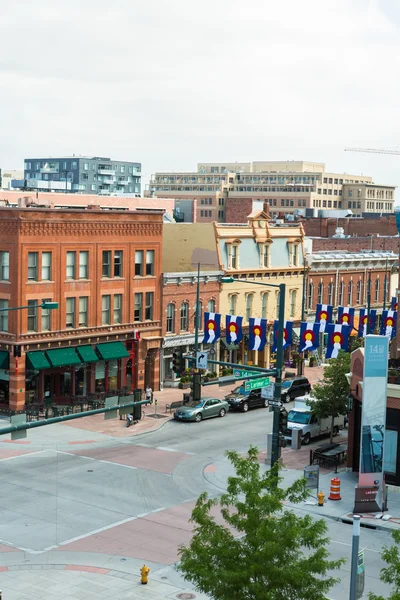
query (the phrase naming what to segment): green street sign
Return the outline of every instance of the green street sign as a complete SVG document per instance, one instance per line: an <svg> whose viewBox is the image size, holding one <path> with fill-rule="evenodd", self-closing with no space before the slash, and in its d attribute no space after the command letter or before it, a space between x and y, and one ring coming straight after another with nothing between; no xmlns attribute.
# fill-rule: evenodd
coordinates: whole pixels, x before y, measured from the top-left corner
<svg viewBox="0 0 400 600"><path fill-rule="evenodd" d="M270 378L268 377L264 377L266 378L262 378L254 380L250 380L245 382L245 391L251 391L251 390L269 386L270 384Z"/></svg>
<svg viewBox="0 0 400 600"><path fill-rule="evenodd" d="M248 371L237 369L236 368L233 372L234 377L239 378L240 378L257 375L255 371Z"/></svg>

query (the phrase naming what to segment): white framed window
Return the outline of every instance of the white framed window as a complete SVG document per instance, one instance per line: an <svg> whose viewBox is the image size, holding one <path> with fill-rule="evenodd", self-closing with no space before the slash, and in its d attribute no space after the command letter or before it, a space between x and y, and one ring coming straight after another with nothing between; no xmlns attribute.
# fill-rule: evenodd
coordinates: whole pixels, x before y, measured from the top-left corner
<svg viewBox="0 0 400 600"><path fill-rule="evenodd" d="M187 302L183 302L181 306L180 315L180 330L183 331L188 331L189 323L189 305Z"/></svg>
<svg viewBox="0 0 400 600"><path fill-rule="evenodd" d="M110 325L111 323L110 316L111 296L109 295L103 295L102 298L102 325Z"/></svg>
<svg viewBox="0 0 400 600"><path fill-rule="evenodd" d="M51 271L52 253L50 252L42 252L42 268L41 279L44 281L51 281Z"/></svg>
<svg viewBox="0 0 400 600"><path fill-rule="evenodd" d="M317 303L323 304L323 297L324 287L323 282L321 282L318 284L317 295Z"/></svg>
<svg viewBox="0 0 400 600"><path fill-rule="evenodd" d="M269 292L262 292L261 295L261 318L266 319L267 319L268 305L268 300Z"/></svg>
<svg viewBox="0 0 400 600"><path fill-rule="evenodd" d="M211 313L215 313L215 300L211 299L210 299L207 304L207 311Z"/></svg>
<svg viewBox="0 0 400 600"><path fill-rule="evenodd" d="M76 324L76 300L73 296L73 298L66 298L66 328L75 328Z"/></svg>
<svg viewBox="0 0 400 600"><path fill-rule="evenodd" d="M3 310L1 311L0 312L0 331L7 332L8 332L8 312L7 310ZM8 309L9 307L9 301L5 299L0 299L0 309Z"/></svg>
<svg viewBox="0 0 400 600"><path fill-rule="evenodd" d="M82 279L87 279L88 277L88 251L80 251L79 254L79 278Z"/></svg>
<svg viewBox="0 0 400 600"><path fill-rule="evenodd" d="M344 302L344 283L342 280L339 285L339 297L338 301L339 305L343 306Z"/></svg>
<svg viewBox="0 0 400 600"><path fill-rule="evenodd" d="M295 317L296 307L297 290L291 290L290 293L290 317Z"/></svg>
<svg viewBox="0 0 400 600"><path fill-rule="evenodd" d="M357 304L361 304L362 302L362 283L361 279L357 282L356 301Z"/></svg>
<svg viewBox="0 0 400 600"><path fill-rule="evenodd" d="M328 305L333 305L334 284L333 281L332 283L331 281L328 285Z"/></svg>
<svg viewBox="0 0 400 600"><path fill-rule="evenodd" d="M141 322L142 320L143 306L143 294L141 293L135 293L134 298L134 321L137 322Z"/></svg>
<svg viewBox="0 0 400 600"><path fill-rule="evenodd" d="M353 282L351 279L348 283L348 306L352 306L353 302Z"/></svg>
<svg viewBox="0 0 400 600"><path fill-rule="evenodd" d="M379 302L380 290L380 281L378 277L375 282L375 303L377 303Z"/></svg>
<svg viewBox="0 0 400 600"><path fill-rule="evenodd" d="M146 276L153 276L154 274L154 250L147 250L146 253Z"/></svg>
<svg viewBox="0 0 400 600"><path fill-rule="evenodd" d="M143 250L136 250L135 253L135 276L143 276L143 261L144 255Z"/></svg>
<svg viewBox="0 0 400 600"><path fill-rule="evenodd" d="M36 300L28 300L27 319L28 332L37 332L38 328L38 308L37 310L38 301Z"/></svg>
<svg viewBox="0 0 400 600"><path fill-rule="evenodd" d="M88 325L88 297L80 297L79 300L79 327L87 327Z"/></svg>
<svg viewBox="0 0 400 600"><path fill-rule="evenodd" d="M231 294L229 297L230 315L236 315L237 299L237 295L235 294Z"/></svg>
<svg viewBox="0 0 400 600"><path fill-rule="evenodd" d="M246 299L246 319L248 323L250 318L252 316L253 306L254 294L252 293L248 293Z"/></svg>
<svg viewBox="0 0 400 600"><path fill-rule="evenodd" d="M153 313L154 293L152 292L146 292L145 299L145 320L153 320Z"/></svg>
<svg viewBox="0 0 400 600"><path fill-rule="evenodd" d="M76 255L77 254L73 251L68 251L66 254L66 278L69 279L75 279Z"/></svg>
<svg viewBox="0 0 400 600"><path fill-rule="evenodd" d="M28 252L28 281L37 281L38 279L38 253L36 252Z"/></svg>
<svg viewBox="0 0 400 600"><path fill-rule="evenodd" d="M299 244L297 243L290 243L289 246L289 265L292 266L298 266L299 264Z"/></svg>
<svg viewBox="0 0 400 600"><path fill-rule="evenodd" d="M3 281L9 281L9 252L7 251L0 251L0 280Z"/></svg>
<svg viewBox="0 0 400 600"><path fill-rule="evenodd" d="M122 322L122 294L115 294L114 297L114 305L113 310L114 312L113 316L113 320L114 324L121 324Z"/></svg>
<svg viewBox="0 0 400 600"><path fill-rule="evenodd" d="M111 251L103 251L102 254L102 277L111 277Z"/></svg>
<svg viewBox="0 0 400 600"><path fill-rule="evenodd" d="M231 268L233 269L237 269L238 267L238 246L234 245L233 245L231 249Z"/></svg>
<svg viewBox="0 0 400 600"><path fill-rule="evenodd" d="M313 309L314 301L314 286L311 280L308 285L308 289L307 306L308 309Z"/></svg>
<svg viewBox="0 0 400 600"><path fill-rule="evenodd" d="M114 277L122 277L123 275L123 251L121 250L115 250L114 253Z"/></svg>
<svg viewBox="0 0 400 600"><path fill-rule="evenodd" d="M167 305L166 331L168 333L175 333L175 304L171 303Z"/></svg>
<svg viewBox="0 0 400 600"><path fill-rule="evenodd" d="M47 308L42 308L41 311L41 331L50 331L51 329L51 310ZM41 303L47 302L51 302L51 299L44 299Z"/></svg>
<svg viewBox="0 0 400 600"><path fill-rule="evenodd" d="M260 267L263 268L269 268L270 266L270 244L259 244L260 256Z"/></svg>

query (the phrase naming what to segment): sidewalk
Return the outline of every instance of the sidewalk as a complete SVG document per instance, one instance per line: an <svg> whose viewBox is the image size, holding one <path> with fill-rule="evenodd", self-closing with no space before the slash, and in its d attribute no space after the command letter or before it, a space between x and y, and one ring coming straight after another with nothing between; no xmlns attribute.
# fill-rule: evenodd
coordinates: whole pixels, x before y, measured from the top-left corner
<svg viewBox="0 0 400 600"><path fill-rule="evenodd" d="M157 405L148 405L143 407L145 417L135 425L127 428L124 420L115 419L105 420L103 415L97 415L78 419L64 423L65 426L103 434L114 437L127 438L139 434L150 432L157 430L165 424L169 419L173 418L173 412L169 412L166 407L173 402L183 400L183 394L191 392L189 387L185 389L173 388L165 388L161 391L154 392L154 398L157 399ZM231 391L236 385L235 381L220 387L218 384L202 387L202 395L219 398L221 399ZM323 367L306 367L305 374L312 386L323 378ZM290 372L294 372L296 369L286 369ZM240 382L240 378L236 381ZM154 417L158 414L158 418Z"/></svg>

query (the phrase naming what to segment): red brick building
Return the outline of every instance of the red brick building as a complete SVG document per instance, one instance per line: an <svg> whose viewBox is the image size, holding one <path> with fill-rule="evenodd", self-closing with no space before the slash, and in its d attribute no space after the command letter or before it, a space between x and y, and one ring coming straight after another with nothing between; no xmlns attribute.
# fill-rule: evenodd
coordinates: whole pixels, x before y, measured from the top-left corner
<svg viewBox="0 0 400 600"><path fill-rule="evenodd" d="M397 236L398 233L396 225L395 214L388 216L382 216L376 215L369 218L356 218L352 217L338 218L327 217L302 219L302 223L305 231L306 236L331 238L335 234L338 227L343 228L345 236L358 236L363 237L372 236ZM381 248L373 246L372 249L381 249Z"/></svg>
<svg viewBox="0 0 400 600"><path fill-rule="evenodd" d="M163 211L103 211L94 208L83 210L64 210L29 208L0 208L0 308L28 307L20 310L0 312L0 402L13 410L21 410L26 402L42 400L46 394L56 403L67 403L72 397L124 388L142 388L148 383L156 390L159 385L159 350L161 346L161 266ZM36 307L46 300L59 303L59 308L51 311ZM136 331L140 334L140 341L135 341Z"/></svg>
<svg viewBox="0 0 400 600"><path fill-rule="evenodd" d="M163 286L162 313L163 341L161 367L161 379L166 386L170 386L179 381L172 369L173 365L173 353L177 351L185 353L193 351L195 342L195 313L198 277L198 264L200 264L199 288L200 292L200 329L198 339L200 346L203 338L203 330L204 312L219 312L220 286L220 279L222 272L219 268L214 224L210 223L184 224L165 224L163 238Z"/></svg>

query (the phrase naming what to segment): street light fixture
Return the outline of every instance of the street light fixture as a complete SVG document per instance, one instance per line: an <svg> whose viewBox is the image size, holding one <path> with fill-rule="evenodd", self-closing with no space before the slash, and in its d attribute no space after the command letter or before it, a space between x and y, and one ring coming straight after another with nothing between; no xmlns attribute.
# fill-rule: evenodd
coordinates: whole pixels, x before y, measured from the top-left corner
<svg viewBox="0 0 400 600"><path fill-rule="evenodd" d="M283 340L284 322L285 304L286 284L274 284L245 279L238 279L228 276L220 278L222 283L231 283L236 282L240 283L260 285L262 286L278 288L280 293L279 294L278 332L276 359L276 369L274 393L274 400L276 404L273 408L273 430L271 454L271 467L279 460L279 423L282 381L283 357Z"/></svg>
<svg viewBox="0 0 400 600"><path fill-rule="evenodd" d="M58 302L48 301L43 300L41 304L38 304L30 306L21 306L17 307L1 308L0 310L1 312L6 311L11 311L24 309L33 308L39 308L51 310L57 309L60 307L59 306Z"/></svg>

